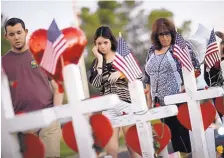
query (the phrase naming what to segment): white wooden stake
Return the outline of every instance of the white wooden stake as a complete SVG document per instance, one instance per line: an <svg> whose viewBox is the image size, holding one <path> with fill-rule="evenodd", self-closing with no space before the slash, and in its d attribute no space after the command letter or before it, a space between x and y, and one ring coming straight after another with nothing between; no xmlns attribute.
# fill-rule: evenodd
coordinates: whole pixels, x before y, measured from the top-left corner
<svg viewBox="0 0 224 158"><path fill-rule="evenodd" d="M132 103L132 108L133 112L139 112L148 110L147 104L144 93L144 89L143 85L141 81L135 80L137 81L132 82L132 83L130 82L128 83L130 95Z"/></svg>
<svg viewBox="0 0 224 158"><path fill-rule="evenodd" d="M214 129L212 128L208 128L205 133L206 134L206 138L207 144L210 149L208 150L209 154L209 157L211 158L215 157L214 158L216 157L216 153L215 148L216 150L214 135ZM212 149L214 150L209 150Z"/></svg>
<svg viewBox="0 0 224 158"><path fill-rule="evenodd" d="M149 109L148 108L147 106L142 82L137 80L133 82L129 83L129 89L132 102L131 106L133 107L135 113L128 114L123 116L117 117L113 120L114 124L113 128L131 125L137 124L136 125L138 135L143 158L154 158L154 153L155 153L153 144L152 127L150 121L172 116L176 115L178 111L176 105L172 105L161 107ZM160 155L164 158L169 158L169 157L167 149L166 147L163 152Z"/></svg>
<svg viewBox="0 0 224 158"><path fill-rule="evenodd" d="M197 158L201 158L201 157L205 158L209 158L209 150L213 150L209 148L208 149L208 145L206 141L206 138L204 130L204 125L203 125L201 112L200 105L200 100L209 99L217 97L224 96L224 91L222 87L215 88L211 88L207 90L205 90L197 91L195 77L193 71L189 72L184 68L182 68L183 75L186 92L187 93L175 94L177 95L166 96L164 99L165 104L169 105L170 104L174 104L186 102L188 103L189 114L191 122L192 130L192 132L190 132L191 141L192 153L193 157Z"/></svg>
<svg viewBox="0 0 224 158"><path fill-rule="evenodd" d="M222 72L222 75L224 79L224 59L220 64Z"/></svg>
<svg viewBox="0 0 224 158"><path fill-rule="evenodd" d="M12 106L11 96L9 88L9 84L7 76L1 72L2 73L1 75L2 79L1 86L1 119L2 127L1 134L2 142L1 140L2 148L2 154L3 158L21 158L23 157L19 154L20 147L19 147L17 135L13 134L11 134L8 132L9 128L7 121L7 119L12 118L15 116Z"/></svg>
<svg viewBox="0 0 224 158"><path fill-rule="evenodd" d="M2 98L1 114L2 122L2 138L1 143L5 145L2 148L2 154L3 158L23 158L20 152L20 148L16 133L19 132L25 132L28 130L43 128L48 126L54 121L60 119L65 119L61 121L64 123L71 120L73 121L73 126L75 126L75 133L78 145L79 153L81 158L96 158L96 154L92 147L93 143L93 140L91 136L91 130L87 120L85 119L84 114L103 110L112 108L120 102L119 98L115 94L97 98L81 101L84 96L82 84L79 69L77 65L68 65L63 70L66 88L70 105L63 105L59 106L36 111L15 116L11 100L8 81L6 74L2 74L2 84L1 82Z"/></svg>
<svg viewBox="0 0 224 158"><path fill-rule="evenodd" d="M184 81L186 92L188 95L188 106L190 117L191 124L192 128L192 135L194 147L192 150L193 154L194 157L194 155L197 157L209 158L206 140L202 118L200 106L200 102L198 101L193 100L193 92L197 91L196 82L195 78L193 76L194 74L192 70L189 74L189 71L188 73L185 67L182 69L184 77Z"/></svg>

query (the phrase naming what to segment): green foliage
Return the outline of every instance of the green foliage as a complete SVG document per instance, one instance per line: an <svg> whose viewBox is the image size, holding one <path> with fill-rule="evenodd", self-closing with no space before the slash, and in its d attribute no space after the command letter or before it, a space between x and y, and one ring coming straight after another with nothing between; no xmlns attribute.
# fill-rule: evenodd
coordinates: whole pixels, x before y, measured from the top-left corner
<svg viewBox="0 0 224 158"><path fill-rule="evenodd" d="M9 42L5 39L4 35L5 33L4 34L4 30L5 29L1 28L1 56L5 55L10 49L11 47Z"/></svg>
<svg viewBox="0 0 224 158"><path fill-rule="evenodd" d="M122 32L122 36L123 36L134 53L138 52L135 55L138 60L140 65L143 66L144 64L147 51L148 47L150 44L150 40L142 41L139 38L140 35L138 31L142 29L144 34L150 34L152 25L156 19L163 17L173 19L174 15L171 11L164 9L156 9L151 11L143 20L139 20L144 14L144 10L138 10L135 17L131 17L130 14L139 6L143 4L144 5L143 1L133 1L135 0L127 1L117 1L114 0L110 1L97 1L98 9L94 12L90 12L90 8L86 7L81 8L81 12L80 16L81 22L81 29L84 31L88 41L86 49L87 49L88 55L85 59L87 74L89 74L90 67L92 62L94 58L92 51L93 45L94 47L93 38L94 34L97 28L103 25L109 26L116 37L118 38L119 32ZM4 37L4 31L5 30L1 29L1 40L2 44L1 51L1 55L3 55L10 49L10 45ZM185 21L180 28L177 28L181 34L190 32L191 21ZM99 90L90 86L90 94L94 94L94 95L98 94ZM144 20L149 21L144 24L143 23ZM138 21L136 26L136 20ZM4 15L2 13L2 18ZM132 36L129 35L132 34Z"/></svg>
<svg viewBox="0 0 224 158"><path fill-rule="evenodd" d="M159 18L167 18L171 20L173 20L173 16L174 16L172 12L168 10L164 9L156 9L152 11L151 12L148 17L148 26L151 31L152 27L152 26L155 21ZM177 26L177 31L182 34L188 34L191 30L190 31L191 20L187 20L189 21L184 21L181 26L181 27L178 28Z"/></svg>
<svg viewBox="0 0 224 158"><path fill-rule="evenodd" d="M155 21L159 18L171 18L172 20L173 16L173 13L171 11L164 9L156 9L152 11L151 12L148 17L148 24L150 31L152 28L152 26Z"/></svg>
<svg viewBox="0 0 224 158"><path fill-rule="evenodd" d="M81 29L84 31L88 41L87 46L88 56L85 58L87 74L88 74L92 62L94 58L92 51L94 45L93 41L93 37L96 29L102 25L107 25L111 27L112 31L117 38L120 31L128 43L129 46L133 48L139 47L143 47L144 43L150 43L150 40L148 41L141 42L138 38L139 35L137 31L136 26L133 25L132 29L128 30L126 27L132 22L139 19L136 17L131 17L128 15L136 8L143 3L140 1L126 1L120 2L114 1L98 1L98 9L92 13L88 7L82 7L80 16L81 22ZM146 29L145 34L150 34L152 26L156 19L163 17L171 19L175 16L171 11L164 9L155 9L150 12L145 19L145 20L149 22L146 22L146 27L140 22L136 24L141 28L145 28ZM11 48L9 43L4 37L4 30L5 29L1 28L1 54L2 56ZM67 146L62 139L61 144L61 157L65 157L70 156L76 154L71 150ZM180 28L176 28L181 34L190 32L191 20L187 21L184 21ZM138 60L140 65L144 65L147 51L143 49L135 56ZM99 95L99 89L93 88L89 83L90 93L92 95ZM129 33L134 34L134 43L127 41L129 40L127 34ZM120 144L124 144L124 138L122 136L119 140ZM141 17L143 15L143 11L139 10L137 14ZM64 98L64 103L67 103L67 97ZM2 13L2 20L3 18L4 15Z"/></svg>
<svg viewBox="0 0 224 158"><path fill-rule="evenodd" d="M139 35L138 32L139 29L146 29L145 33L151 33L152 24L156 21L155 20L162 17L172 19L174 15L171 11L164 9L156 9L151 11L146 18L148 21L145 26L140 20L137 27L135 23L136 20L143 16L143 11L139 10L136 17L130 17L130 14L139 6L143 4L142 1L127 1L119 2L112 0L114 1L98 1L98 9L94 12L90 12L90 9L86 7L82 8L81 11L80 18L82 19L81 28L85 33L88 40L87 49L89 55L85 58L87 75L90 69L91 65L94 58L92 51L93 45L94 47L93 38L94 34L97 28L103 25L109 26L116 37L118 38L119 32L122 32L122 36L125 38L129 45L132 49L134 53L137 52L136 57L138 60L140 65L143 66L144 64L147 51L146 49L148 49L147 44L149 45L150 41L151 40L142 42L138 38ZM180 33L189 32L189 28L192 21L187 21L179 28ZM99 90L98 90L90 86L90 94L98 94ZM130 36L126 36L129 34L133 34L135 38L130 40ZM127 25L130 29L127 29Z"/></svg>
<svg viewBox="0 0 224 158"><path fill-rule="evenodd" d="M126 4L126 6L131 8L132 7L137 3L134 1L124 1L124 4Z"/></svg>
<svg viewBox="0 0 224 158"><path fill-rule="evenodd" d="M116 8L120 7L120 3L117 2L113 0L111 1L98 1L98 4L99 10L102 9L111 10L113 13L116 9Z"/></svg>
<svg viewBox="0 0 224 158"><path fill-rule="evenodd" d="M121 3L114 1L99 1L98 4L98 8L95 12L91 13L88 8L85 7L81 9L80 19L81 18L82 19L81 28L85 33L88 40L87 47L88 55L89 56L85 58L87 74L90 69L91 65L91 64L94 58L94 56L92 52L92 49L94 45L93 37L95 32L97 28L103 25L109 26L116 37L118 37L118 33L123 30L123 28L128 22L128 21L124 13L124 12L117 10L121 7ZM98 94L99 90L96 89L90 86L90 94L94 94L94 95Z"/></svg>
<svg viewBox="0 0 224 158"><path fill-rule="evenodd" d="M61 139L60 146L60 157L62 158L66 158L66 157L75 155L75 152L69 148L66 144L63 139Z"/></svg>
<svg viewBox="0 0 224 158"><path fill-rule="evenodd" d="M177 28L177 31L182 34L187 34L191 31L190 28L191 22L189 19L188 21L184 21L181 27Z"/></svg>

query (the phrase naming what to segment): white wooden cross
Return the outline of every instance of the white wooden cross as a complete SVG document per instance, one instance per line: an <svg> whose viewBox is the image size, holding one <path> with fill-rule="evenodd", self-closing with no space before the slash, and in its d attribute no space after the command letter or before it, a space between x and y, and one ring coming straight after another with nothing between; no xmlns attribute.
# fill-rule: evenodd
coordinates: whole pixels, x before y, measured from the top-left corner
<svg viewBox="0 0 224 158"><path fill-rule="evenodd" d="M223 80L224 78L224 59L220 64L222 72Z"/></svg>
<svg viewBox="0 0 224 158"><path fill-rule="evenodd" d="M192 128L191 139L192 153L194 158L214 158L210 156L209 155L209 150L207 146L206 138L204 130L200 106L200 100L208 99L217 97L224 96L224 91L222 87L214 88L210 88L206 90L197 91L196 81L195 78L194 73L193 71L189 72L183 67L182 69L186 93L177 94L175 95L167 96L163 99L166 105L187 102L189 111L190 119Z"/></svg>
<svg viewBox="0 0 224 158"><path fill-rule="evenodd" d="M110 95L89 100L81 101L84 97L82 83L79 69L77 65L72 64L64 67L63 72L64 79L65 83L65 88L67 92L69 104L45 109L17 116L15 116L13 109L10 95L9 86L8 80L6 74L2 75L2 95L1 93L2 101L1 111L2 127L2 154L3 158L23 158L19 150L19 146L16 134L18 132L24 132L28 130L36 129L46 127L50 125L54 121L59 119L63 119L70 118L66 121L72 120L78 146L79 154L80 158L96 158L95 152L93 148L93 140L90 126L85 118L83 114L88 113L104 110L112 108L120 102L119 98L115 95Z"/></svg>
<svg viewBox="0 0 224 158"><path fill-rule="evenodd" d="M214 128L209 128L208 128L205 133L206 135L206 139L209 152L209 156L211 157L215 157L216 155L216 148L214 135L215 131L214 133ZM215 128L218 129L223 126L223 122L221 125L220 122L221 124L221 119L223 119L224 122L224 116L223 118L218 119L219 123L215 125L217 126ZM220 64L221 69L223 78L224 78L224 62L223 60ZM223 88L224 90L224 87ZM218 116L218 113L217 114Z"/></svg>
<svg viewBox="0 0 224 158"><path fill-rule="evenodd" d="M211 31L212 30L207 28L201 24L199 24L196 33L187 40L189 40L192 45L193 43L194 52L198 55L196 55L200 63L202 63L204 60L205 54L207 47L207 45ZM216 153L215 149L215 145L214 132L213 128L208 128L206 131L206 136L207 142L210 142L206 145L208 145L209 153L210 157L215 157L215 153ZM204 74L203 76L204 70L204 65L201 65L202 74L198 77L197 78L197 83L198 89L202 89L206 86L207 86L206 82L204 80ZM220 38L216 36L217 42L218 43L220 43L221 39ZM222 120L218 119L217 118L216 123ZM223 71L224 69L224 64L222 69ZM223 72L222 75L224 75ZM217 127L217 124L216 125Z"/></svg>
<svg viewBox="0 0 224 158"><path fill-rule="evenodd" d="M113 128L114 127L119 127L136 124L137 131L138 135L143 158L154 158L154 153L155 153L153 144L153 140L152 129L150 121L172 116L177 115L177 109L176 105L173 105L161 107L156 108L148 109L145 97L143 85L141 81L137 80L134 82L129 83L129 88L132 104L133 113L130 114L117 117L113 120L114 124ZM167 158L169 157L168 152L166 147L161 153L162 156L163 154L163 158Z"/></svg>

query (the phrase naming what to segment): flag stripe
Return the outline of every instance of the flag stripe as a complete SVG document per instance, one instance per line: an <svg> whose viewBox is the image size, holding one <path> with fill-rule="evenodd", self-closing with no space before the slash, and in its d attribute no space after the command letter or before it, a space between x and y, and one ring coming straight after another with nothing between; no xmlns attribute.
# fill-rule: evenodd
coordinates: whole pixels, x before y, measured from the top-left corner
<svg viewBox="0 0 224 158"><path fill-rule="evenodd" d="M191 65L192 65L191 59L187 46L184 50L183 48L184 55L187 60L188 60L190 66Z"/></svg>
<svg viewBox="0 0 224 158"><path fill-rule="evenodd" d="M209 40L207 46L207 48L205 56L205 64L210 68L214 66L216 62L220 62L221 58L220 60L220 56L217 41L216 43L216 39L214 30L214 28L211 32Z"/></svg>
<svg viewBox="0 0 224 158"><path fill-rule="evenodd" d="M131 62L133 66L133 67L138 74L142 73L141 72L141 71L138 64L137 63L135 59L131 53L129 56L129 57L132 62ZM138 77L139 77L139 76L138 75Z"/></svg>
<svg viewBox="0 0 224 158"><path fill-rule="evenodd" d="M182 65L182 66L187 67L185 68L189 71L192 71L193 67L193 66L190 55L187 45L185 41L181 35L177 32L176 33L176 39L174 47L174 54L180 61Z"/></svg>
<svg viewBox="0 0 224 158"><path fill-rule="evenodd" d="M47 71L52 74L55 74L57 64L58 60L62 54L68 46L63 34L62 34L57 25L55 21L56 20L53 20L47 32L47 43L42 60L41 61L40 66L44 68Z"/></svg>
<svg viewBox="0 0 224 158"><path fill-rule="evenodd" d="M131 73L126 71L128 70L123 67L123 64L120 63L119 60L117 60L113 62L115 67L118 68L119 71L123 72L126 77L130 80L133 80L132 76L128 75Z"/></svg>
<svg viewBox="0 0 224 158"><path fill-rule="evenodd" d="M177 59L181 59L180 60L184 67L185 66L190 72L192 68L191 60L190 62L188 57L185 56L187 56L183 50L182 51L180 47L176 45L174 48L174 52L175 50L174 55L175 55L179 58ZM180 53L177 53L178 52Z"/></svg>
<svg viewBox="0 0 224 158"><path fill-rule="evenodd" d="M62 45L58 52L54 54L57 54L56 59L58 60L54 60L54 64L53 62L52 69L53 68L52 72L55 72L56 68L56 66L53 66L53 65L57 65L57 63L61 54L64 52L67 47L67 45L65 42L64 45Z"/></svg>
<svg viewBox="0 0 224 158"><path fill-rule="evenodd" d="M119 71L123 72L123 73L128 79L131 82L142 76L142 72L133 56L131 52L123 38L119 38L118 42L118 46L113 63L114 67L116 67Z"/></svg>
<svg viewBox="0 0 224 158"><path fill-rule="evenodd" d="M131 55L128 55L123 58L127 61L127 63L129 68L133 76L136 77L137 75L137 73L134 68L134 64L132 64L132 62L130 58L128 57Z"/></svg>
<svg viewBox="0 0 224 158"><path fill-rule="evenodd" d="M60 35L59 39L57 40L56 41L53 45L53 54L52 58L55 59L57 59L57 60L51 60L50 67L51 67L50 71L55 72L53 70L55 69L53 68L54 66L57 62L59 57L60 56L62 52L60 52L60 48L62 48L62 47L65 43L67 41L64 40L63 35Z"/></svg>
<svg viewBox="0 0 224 158"><path fill-rule="evenodd" d="M125 69L126 65L124 64L122 64L122 62L118 60L117 59L114 63L115 67L116 67L122 72L126 75L124 76L128 76L126 77L131 80L133 79L131 75L129 74L131 74L129 70L126 68Z"/></svg>
<svg viewBox="0 0 224 158"><path fill-rule="evenodd" d="M47 42L45 50L45 53L44 53L41 61L40 65L46 65L44 64L50 62L50 59L48 55L47 56L48 52L47 54L46 52L51 51L50 49L52 49L52 43L48 41ZM50 45L51 45L51 46L50 47Z"/></svg>
<svg viewBox="0 0 224 158"><path fill-rule="evenodd" d="M126 66L127 66L130 72L134 79L136 78L137 74L138 73L134 70L133 66L135 65L131 65L131 63L129 62L131 62L128 58L129 55L125 56L124 58L127 64Z"/></svg>
<svg viewBox="0 0 224 158"><path fill-rule="evenodd" d="M62 43L57 45L57 48L54 48L53 52L54 50L54 58L58 59L59 57L65 49L66 43L64 42ZM53 69L53 66L54 65L58 62L55 60L54 59L53 63L51 63L52 65L51 66Z"/></svg>
<svg viewBox="0 0 224 158"><path fill-rule="evenodd" d="M218 46L211 46L213 47L208 47L206 51L207 54L210 52L214 50L218 50Z"/></svg>
<svg viewBox="0 0 224 158"><path fill-rule="evenodd" d="M216 57L217 60L221 60L221 58L219 52L218 51L215 53Z"/></svg>
<svg viewBox="0 0 224 158"><path fill-rule="evenodd" d="M122 68L122 65L118 63L117 63L115 67L125 75L128 79L129 80L133 80L132 76L129 76L129 74L123 66Z"/></svg>
<svg viewBox="0 0 224 158"><path fill-rule="evenodd" d="M208 55L218 52L218 49L212 49L214 50L210 50L209 52L206 52L206 56L210 56Z"/></svg>
<svg viewBox="0 0 224 158"><path fill-rule="evenodd" d="M43 68L45 65L49 65L47 64L51 62L51 57L47 54L50 54L52 51L52 43L48 41L47 40L47 45L45 49L45 51L43 55L43 57L41 61L41 64L40 64Z"/></svg>
<svg viewBox="0 0 224 158"><path fill-rule="evenodd" d="M115 60L115 64L118 63L118 66L123 68L123 72L125 69L125 73L128 73L128 77L132 80L133 80L133 77L131 76L133 76L127 63L120 55L121 54L116 53L116 57L115 55L116 59L117 59L119 60ZM126 70L125 68L126 66Z"/></svg>

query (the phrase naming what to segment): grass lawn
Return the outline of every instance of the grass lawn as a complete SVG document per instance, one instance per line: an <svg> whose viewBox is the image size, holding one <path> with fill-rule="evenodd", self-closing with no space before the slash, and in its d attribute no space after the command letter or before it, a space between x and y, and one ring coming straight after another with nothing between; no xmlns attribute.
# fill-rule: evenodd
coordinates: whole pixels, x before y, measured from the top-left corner
<svg viewBox="0 0 224 158"><path fill-rule="evenodd" d="M66 158L66 157L75 155L75 152L69 148L66 144L63 139L61 139L61 142L60 146L61 144L60 151L61 153L60 157L62 158ZM119 141L119 145L121 146L125 145L124 138L123 136L120 136Z"/></svg>
<svg viewBox="0 0 224 158"><path fill-rule="evenodd" d="M60 146L61 144L60 150L61 154L60 155L61 158L65 158L69 156L75 155L75 152L68 147L65 143L63 139L61 139L61 143Z"/></svg>

